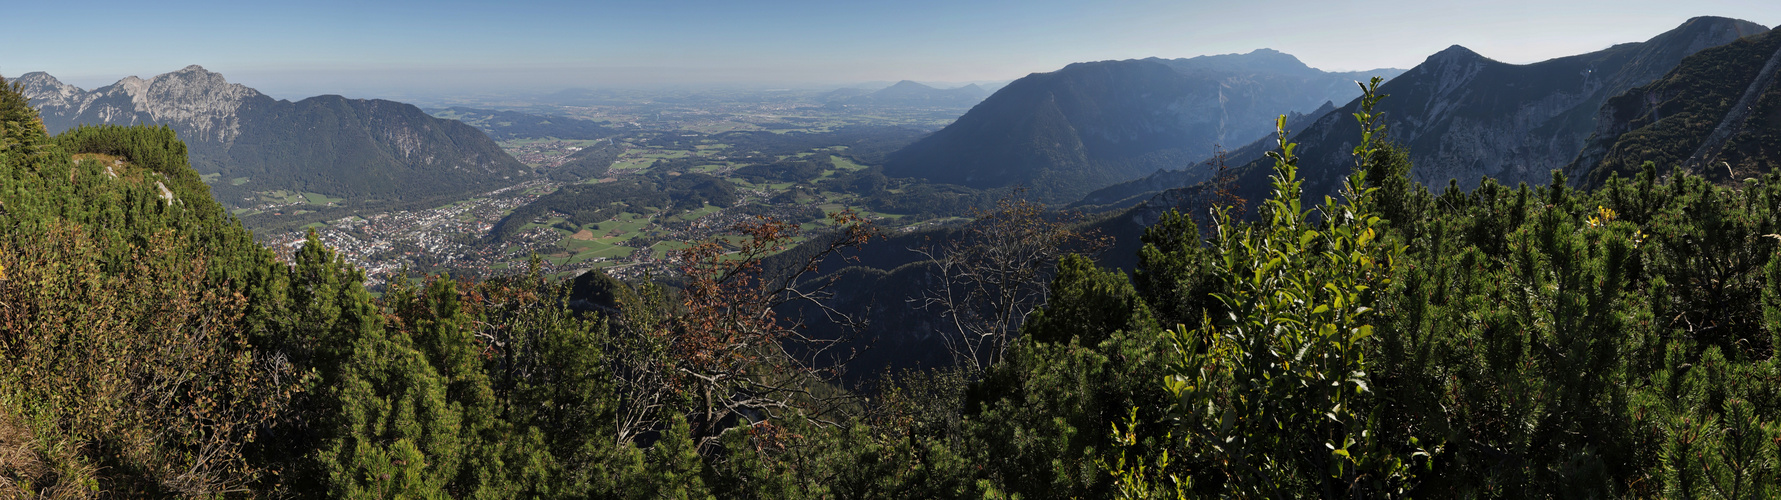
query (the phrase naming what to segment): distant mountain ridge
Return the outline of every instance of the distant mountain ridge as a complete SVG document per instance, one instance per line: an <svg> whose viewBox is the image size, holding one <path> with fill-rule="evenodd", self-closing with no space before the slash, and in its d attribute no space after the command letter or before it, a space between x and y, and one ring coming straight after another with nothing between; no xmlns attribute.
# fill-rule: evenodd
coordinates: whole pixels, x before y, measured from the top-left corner
<svg viewBox="0 0 1781 500"><path fill-rule="evenodd" d="M194 168L204 174L216 174L211 185L218 201L230 206L253 205L254 192L272 190L319 193L359 201L382 202L467 191L533 175L532 171L500 149L485 133L458 121L433 118L414 106L393 101L352 99L330 94L294 102L274 99L246 86L227 82L222 75L195 65L147 79L131 77L90 92L61 82L44 72L29 73L16 79L52 134L80 125L143 124L171 126L190 149Z"/></svg>
<svg viewBox="0 0 1781 500"><path fill-rule="evenodd" d="M1153 172L1186 168L1210 157L1216 145L1245 145L1271 132L1273 118L1279 114L1312 112L1327 101L1345 102L1360 93L1353 83L1357 73L1328 73L1308 67L1290 55L1264 49L1248 53L1169 60L1151 59L1074 63L1054 72L1031 74L1002 88L949 126L889 157L885 174L986 188L1025 185L1043 200L1069 202L1095 189ZM1379 70L1388 78L1398 70Z"/></svg>
<svg viewBox="0 0 1781 500"><path fill-rule="evenodd" d="M1601 109L1595 131L1584 150L1567 167L1567 173L1577 185L1599 185L1615 173L1627 178L1638 172L1645 161L1653 162L1662 174L1678 167L1719 182L1734 182L1774 170L1781 165L1781 29L1701 51L1683 60L1675 69L1662 78L1610 99Z"/></svg>
<svg viewBox="0 0 1781 500"><path fill-rule="evenodd" d="M608 127L608 122L578 119L564 116L551 116L513 111L483 109L464 107L451 107L440 109L427 109L428 114L436 117L460 121L482 130L495 140L504 140L530 138L551 138L573 140L594 140L616 135L620 130Z"/></svg>
<svg viewBox="0 0 1781 500"><path fill-rule="evenodd" d="M975 105L991 94L976 84L968 84L961 87L942 89L908 80L904 80L882 89L869 92L863 89L848 88L832 91L824 95L821 99L832 105L934 106L967 108Z"/></svg>

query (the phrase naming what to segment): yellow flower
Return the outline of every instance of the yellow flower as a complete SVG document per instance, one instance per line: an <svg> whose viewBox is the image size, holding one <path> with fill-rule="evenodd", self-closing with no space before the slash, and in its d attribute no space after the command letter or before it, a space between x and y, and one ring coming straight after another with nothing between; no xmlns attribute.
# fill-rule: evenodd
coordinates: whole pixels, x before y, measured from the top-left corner
<svg viewBox="0 0 1781 500"><path fill-rule="evenodd" d="M1608 223L1615 219L1617 214L1611 209L1599 206L1597 214L1590 217L1587 222L1590 227L1595 228Z"/></svg>

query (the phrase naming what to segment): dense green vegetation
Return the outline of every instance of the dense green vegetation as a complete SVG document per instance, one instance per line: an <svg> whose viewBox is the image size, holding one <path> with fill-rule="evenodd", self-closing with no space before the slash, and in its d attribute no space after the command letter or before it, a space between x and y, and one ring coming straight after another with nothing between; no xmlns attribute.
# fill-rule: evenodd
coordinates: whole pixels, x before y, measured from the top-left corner
<svg viewBox="0 0 1781 500"><path fill-rule="evenodd" d="M608 143L584 148L567 157L564 163L546 173L552 180L569 181L580 181L599 178L607 174L613 164L623 152L623 148L609 141Z"/></svg>
<svg viewBox="0 0 1781 500"><path fill-rule="evenodd" d="M611 219L626 211L639 212L647 207L674 212L696 210L707 205L729 206L735 203L737 196L734 185L722 179L702 174L685 174L671 175L663 174L631 176L607 183L570 185L516 209L495 226L489 236L496 241L511 237L521 231L524 225L554 213L566 216L569 222L578 226L594 224Z"/></svg>
<svg viewBox="0 0 1781 500"><path fill-rule="evenodd" d="M1409 180L1409 155L1386 140L1369 91L1355 114L1361 137L1339 198L1306 203L1294 148L1281 132L1268 192L1249 221L1224 213L1204 226L1174 214L1147 230L1132 279L1077 255L1058 258L1042 304L982 371L944 368L889 374L858 390L840 387L819 346L775 311L801 295L785 289L816 264L873 235L850 214L834 216L836 232L804 236L795 225L759 218L679 253L683 287L588 279L587 310L570 309L567 286L530 273L478 283L437 276L369 296L362 275L312 238L287 262L277 259L210 200L168 128L100 127L50 137L17 95L0 90L0 491L7 496L106 497L169 496L747 498L1387 497L1771 497L1781 493L1781 248L1781 173L1726 188L1689 175L1660 176L1655 164L1593 190L1484 184L1472 191L1431 192ZM829 246L776 271L762 266L787 243L819 235ZM1009 225L1056 226L1042 218L995 220L1013 239L984 238L1017 248L1057 240ZM686 173L638 182L703 182Z"/></svg>
<svg viewBox="0 0 1781 500"><path fill-rule="evenodd" d="M1469 194L1455 189L1436 196L1406 181L1407 156L1391 147L1369 148L1364 140L1342 201L1325 201L1314 223L1292 195L1299 190L1291 148L1276 158L1275 192L1253 226L1220 222L1205 260L1222 313L1171 330L1169 439L1146 444L1142 416L1121 431L1122 443L1154 454L1122 461L1121 493L1142 497L1162 490L1266 496L1501 496L1766 497L1776 494L1777 376L1774 274L1780 254L1766 238L1781 221L1781 175L1733 191L1685 175L1660 179L1651 167L1633 179L1612 178L1594 193L1567 189L1561 178L1548 187L1511 189L1488 181Z"/></svg>

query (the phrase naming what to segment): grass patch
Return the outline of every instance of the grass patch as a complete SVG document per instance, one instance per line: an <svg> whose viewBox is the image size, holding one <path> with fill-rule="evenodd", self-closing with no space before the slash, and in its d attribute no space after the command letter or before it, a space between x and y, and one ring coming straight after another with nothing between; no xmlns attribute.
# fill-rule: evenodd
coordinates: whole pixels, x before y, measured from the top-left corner
<svg viewBox="0 0 1781 500"><path fill-rule="evenodd" d="M276 190L257 192L263 201L276 203L291 204L306 203L305 198L298 193L280 189Z"/></svg>
<svg viewBox="0 0 1781 500"><path fill-rule="evenodd" d="M325 205L342 201L344 198L332 197L317 193L304 192L300 194L305 198L306 202L313 205Z"/></svg>
<svg viewBox="0 0 1781 500"><path fill-rule="evenodd" d="M838 169L843 170L854 171L866 169L867 167L859 164L846 157L835 155L831 155L831 159L833 163Z"/></svg>
<svg viewBox="0 0 1781 500"><path fill-rule="evenodd" d="M549 228L566 220L564 217L557 216L559 217L552 217L544 222L543 223L535 222L531 222L524 225L519 229L519 232L523 232L535 228L541 228L539 227ZM566 232L556 228L551 228L557 231L566 234Z"/></svg>
<svg viewBox="0 0 1781 500"><path fill-rule="evenodd" d="M632 158L630 159L623 159L617 162L613 163L609 169L614 171L623 170L638 170L653 165L655 159L647 158Z"/></svg>

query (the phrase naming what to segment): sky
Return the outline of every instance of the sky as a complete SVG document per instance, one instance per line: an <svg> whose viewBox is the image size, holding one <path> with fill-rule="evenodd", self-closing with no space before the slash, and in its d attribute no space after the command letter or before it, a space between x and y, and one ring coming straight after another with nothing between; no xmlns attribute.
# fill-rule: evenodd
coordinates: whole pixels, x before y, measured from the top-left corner
<svg viewBox="0 0 1781 500"><path fill-rule="evenodd" d="M282 99L336 92L351 97L553 91L565 88L632 88L658 86L821 87L906 79L950 83L1004 81L1082 61L1240 53L1266 47L1293 54L1310 66L1335 72L1410 66L1455 43L1502 62L1528 63L1647 39L1699 15L1734 17L1771 27L1781 23L1781 0L1488 1L1358 0L1343 2L1271 0L1185 1L751 0L549 1L157 1L88 0L80 2L23 2L7 7L6 42L0 45L0 76L42 71L89 90L131 75L146 77L195 64Z"/></svg>

